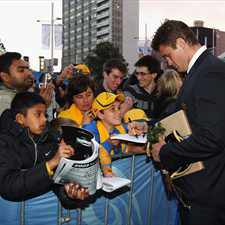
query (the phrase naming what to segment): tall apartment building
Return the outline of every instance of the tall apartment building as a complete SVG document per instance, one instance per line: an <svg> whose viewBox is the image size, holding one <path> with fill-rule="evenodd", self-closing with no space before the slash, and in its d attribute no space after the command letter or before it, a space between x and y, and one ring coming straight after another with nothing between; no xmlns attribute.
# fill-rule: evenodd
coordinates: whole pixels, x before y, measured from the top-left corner
<svg viewBox="0 0 225 225"><path fill-rule="evenodd" d="M135 60L131 58L136 57L137 41L134 37L138 37L139 27L139 5L138 0L128 1L130 0L63 0L63 55L62 61L63 67L71 63L81 63L90 52L95 48L97 44L103 41L108 41L113 43L120 51L128 62L129 63L133 64Z"/></svg>

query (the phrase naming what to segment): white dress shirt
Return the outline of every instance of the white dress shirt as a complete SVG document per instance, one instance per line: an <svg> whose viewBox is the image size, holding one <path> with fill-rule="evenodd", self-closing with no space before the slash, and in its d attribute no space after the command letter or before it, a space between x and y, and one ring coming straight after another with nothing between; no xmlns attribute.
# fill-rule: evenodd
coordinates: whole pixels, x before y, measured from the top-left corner
<svg viewBox="0 0 225 225"><path fill-rule="evenodd" d="M203 46L196 51L196 53L195 53L190 61L189 66L188 64L187 74L188 74L190 70L196 61L203 52L207 49L205 45Z"/></svg>

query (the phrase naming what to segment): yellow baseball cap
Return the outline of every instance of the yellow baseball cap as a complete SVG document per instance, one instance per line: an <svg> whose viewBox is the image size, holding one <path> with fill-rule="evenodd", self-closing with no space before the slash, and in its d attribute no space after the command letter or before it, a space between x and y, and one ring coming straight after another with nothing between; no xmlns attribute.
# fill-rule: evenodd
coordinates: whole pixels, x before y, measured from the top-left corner
<svg viewBox="0 0 225 225"><path fill-rule="evenodd" d="M90 73L90 69L84 64L79 64L75 66L76 69L82 73L86 75L89 75Z"/></svg>
<svg viewBox="0 0 225 225"><path fill-rule="evenodd" d="M125 113L124 118L123 118L125 123L126 123L134 121L149 121L149 119L145 113L142 109L141 109L136 108L132 109Z"/></svg>
<svg viewBox="0 0 225 225"><path fill-rule="evenodd" d="M93 103L92 106L92 111L95 116L96 116L97 111L102 110L108 109L116 100L122 102L124 102L125 98L126 97L122 94L116 94L118 95L108 92L102 92L95 98Z"/></svg>

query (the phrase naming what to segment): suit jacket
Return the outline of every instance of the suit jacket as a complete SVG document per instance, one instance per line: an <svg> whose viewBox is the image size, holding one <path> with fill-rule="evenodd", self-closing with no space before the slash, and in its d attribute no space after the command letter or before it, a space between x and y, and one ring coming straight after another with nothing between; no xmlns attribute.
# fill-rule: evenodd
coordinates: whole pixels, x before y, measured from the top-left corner
<svg viewBox="0 0 225 225"><path fill-rule="evenodd" d="M170 143L163 146L160 152L160 158L163 165L168 169L175 169L179 166L190 163L199 161L203 161L205 169L190 175L178 179L174 181L179 190L182 194L184 199L190 204L193 203L207 207L225 207L225 64L216 57L212 55L206 49L200 56L194 64L186 78L182 87L176 103L176 109L178 110L184 106L192 129L192 136L179 143Z"/></svg>

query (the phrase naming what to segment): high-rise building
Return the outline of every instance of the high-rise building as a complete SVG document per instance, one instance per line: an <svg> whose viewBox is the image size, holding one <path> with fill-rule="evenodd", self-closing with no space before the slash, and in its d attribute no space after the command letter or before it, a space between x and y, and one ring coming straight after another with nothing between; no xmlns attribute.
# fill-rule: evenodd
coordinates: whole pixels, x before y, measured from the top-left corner
<svg viewBox="0 0 225 225"><path fill-rule="evenodd" d="M120 54L121 52L128 63L132 64L136 61L132 58L137 58L137 41L134 37L138 37L139 27L139 0L128 1L130 0L63 0L63 55L62 61L63 67L71 63L81 63L91 51L95 48L97 44L103 41L110 41L114 46L119 48Z"/></svg>

